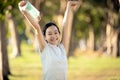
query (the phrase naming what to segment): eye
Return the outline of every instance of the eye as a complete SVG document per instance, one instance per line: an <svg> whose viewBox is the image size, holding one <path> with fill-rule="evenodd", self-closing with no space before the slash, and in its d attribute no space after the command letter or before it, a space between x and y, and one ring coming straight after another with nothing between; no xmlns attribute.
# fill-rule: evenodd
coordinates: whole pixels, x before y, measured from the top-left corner
<svg viewBox="0 0 120 80"><path fill-rule="evenodd" d="M55 32L55 34L58 34L58 32Z"/></svg>
<svg viewBox="0 0 120 80"><path fill-rule="evenodd" d="M48 35L53 35L50 33L48 33Z"/></svg>
<svg viewBox="0 0 120 80"><path fill-rule="evenodd" d="M58 34L58 31L55 31L55 34Z"/></svg>
<svg viewBox="0 0 120 80"><path fill-rule="evenodd" d="M51 35L53 34L49 34L47 35Z"/></svg>

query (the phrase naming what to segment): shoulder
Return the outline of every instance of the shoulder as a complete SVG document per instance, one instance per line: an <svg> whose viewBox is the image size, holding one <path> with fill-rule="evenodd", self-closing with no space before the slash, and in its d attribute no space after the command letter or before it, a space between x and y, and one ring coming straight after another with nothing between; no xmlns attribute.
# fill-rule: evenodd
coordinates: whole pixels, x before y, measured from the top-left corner
<svg viewBox="0 0 120 80"><path fill-rule="evenodd" d="M45 52L45 50L46 52L48 48L48 44L49 43L45 42L45 47L41 50L40 48L39 50L41 54Z"/></svg>
<svg viewBox="0 0 120 80"><path fill-rule="evenodd" d="M45 46L43 50L38 49L40 50L39 51L41 59L45 60L43 59L47 58L45 57L48 56L50 51L48 50L50 50L49 47L48 43L45 42Z"/></svg>
<svg viewBox="0 0 120 80"><path fill-rule="evenodd" d="M57 46L64 48L64 47L63 43L61 43Z"/></svg>
<svg viewBox="0 0 120 80"><path fill-rule="evenodd" d="M59 47L62 51L64 51L65 54L66 52L65 47L64 46L62 42L61 44L60 42Z"/></svg>

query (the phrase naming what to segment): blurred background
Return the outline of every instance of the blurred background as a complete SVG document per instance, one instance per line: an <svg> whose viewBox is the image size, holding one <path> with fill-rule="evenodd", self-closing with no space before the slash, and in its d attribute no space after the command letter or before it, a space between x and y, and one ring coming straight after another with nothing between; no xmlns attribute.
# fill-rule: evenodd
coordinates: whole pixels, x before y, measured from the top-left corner
<svg viewBox="0 0 120 80"><path fill-rule="evenodd" d="M68 80L120 80L120 0L79 0L80 2L80 8L74 13L73 22L71 25L72 26L71 33L71 38L70 40L68 39L70 42L69 47L69 51L67 55L68 57ZM41 80L42 78L42 70L38 45L34 30L18 9L18 2L21 0L0 0L0 80ZM62 21L64 14L67 0L29 0L40 12L42 16L42 19L40 23L41 27L41 29L44 25L44 24L50 21L54 22L61 28L60 24L62 24Z"/></svg>

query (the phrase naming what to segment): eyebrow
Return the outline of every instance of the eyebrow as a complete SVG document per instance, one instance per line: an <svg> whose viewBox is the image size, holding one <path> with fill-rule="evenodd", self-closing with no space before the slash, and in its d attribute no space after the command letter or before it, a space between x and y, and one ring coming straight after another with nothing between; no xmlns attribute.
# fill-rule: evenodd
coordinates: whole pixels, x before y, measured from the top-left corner
<svg viewBox="0 0 120 80"><path fill-rule="evenodd" d="M58 30L54 30L57 31L58 33Z"/></svg>

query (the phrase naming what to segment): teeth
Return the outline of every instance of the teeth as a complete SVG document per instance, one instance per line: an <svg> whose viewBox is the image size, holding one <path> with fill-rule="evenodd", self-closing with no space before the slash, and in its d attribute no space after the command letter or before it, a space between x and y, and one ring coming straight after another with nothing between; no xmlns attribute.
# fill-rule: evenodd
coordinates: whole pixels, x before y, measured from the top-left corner
<svg viewBox="0 0 120 80"><path fill-rule="evenodd" d="M55 41L59 39L57 38L51 38L51 41Z"/></svg>

